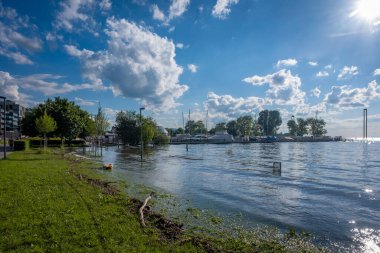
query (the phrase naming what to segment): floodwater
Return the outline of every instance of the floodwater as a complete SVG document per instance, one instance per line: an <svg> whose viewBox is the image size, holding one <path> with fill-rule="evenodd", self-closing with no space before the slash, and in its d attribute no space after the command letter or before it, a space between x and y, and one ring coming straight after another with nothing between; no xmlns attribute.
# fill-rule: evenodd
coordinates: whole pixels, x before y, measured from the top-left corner
<svg viewBox="0 0 380 253"><path fill-rule="evenodd" d="M247 224L255 225L259 224L274 225L282 229L296 228L314 234L336 251L345 252L380 252L380 143L336 142L332 143L262 143L215 145L190 145L187 152L184 145L171 145L157 148L144 155L144 162L140 162L139 151L114 147L107 148L103 153L103 161L115 164L111 176L136 184L141 184L166 192L184 200L188 200L196 208L213 210L218 213L241 214ZM281 162L281 173L273 173L273 162Z"/></svg>

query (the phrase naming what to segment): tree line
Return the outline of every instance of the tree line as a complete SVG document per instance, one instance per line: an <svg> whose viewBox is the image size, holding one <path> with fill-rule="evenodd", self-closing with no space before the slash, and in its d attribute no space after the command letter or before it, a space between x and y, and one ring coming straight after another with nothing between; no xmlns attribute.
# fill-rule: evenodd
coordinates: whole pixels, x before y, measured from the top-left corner
<svg viewBox="0 0 380 253"><path fill-rule="evenodd" d="M32 108L28 108L22 121L21 131L23 135L32 136L43 136L45 140L45 146L47 137L60 137L62 145L66 143L70 145L74 139L90 137L94 139L98 139L106 133L110 128L110 124L104 111L99 107L96 115L91 115L73 102L65 98L56 97L54 100L48 99L44 102ZM142 116L141 120L142 124L140 124L140 119L135 111L121 111L117 114L116 119L115 129L118 136L125 144L137 145L140 141L140 125L143 129L143 142L145 146L153 141L156 144L167 143L169 138L158 130L156 122L151 118Z"/></svg>

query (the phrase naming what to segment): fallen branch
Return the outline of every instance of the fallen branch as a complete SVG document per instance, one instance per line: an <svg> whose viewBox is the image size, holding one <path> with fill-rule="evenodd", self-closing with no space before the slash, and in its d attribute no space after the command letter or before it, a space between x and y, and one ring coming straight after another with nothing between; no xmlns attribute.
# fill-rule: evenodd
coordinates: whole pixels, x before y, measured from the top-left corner
<svg viewBox="0 0 380 253"><path fill-rule="evenodd" d="M140 216L141 225L144 227L146 227L146 225L144 219L143 211L149 200L153 197L154 193L155 192L151 192L151 193L144 201L142 206L141 206L139 210Z"/></svg>

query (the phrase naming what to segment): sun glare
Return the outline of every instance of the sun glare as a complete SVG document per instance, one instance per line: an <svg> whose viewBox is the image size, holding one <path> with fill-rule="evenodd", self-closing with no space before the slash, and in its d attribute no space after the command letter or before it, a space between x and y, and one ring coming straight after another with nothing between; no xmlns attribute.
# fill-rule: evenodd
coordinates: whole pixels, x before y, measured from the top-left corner
<svg viewBox="0 0 380 253"><path fill-rule="evenodd" d="M374 21L378 18L380 18L380 0L359 0L357 4L356 10L354 11L354 15L356 15L368 21Z"/></svg>

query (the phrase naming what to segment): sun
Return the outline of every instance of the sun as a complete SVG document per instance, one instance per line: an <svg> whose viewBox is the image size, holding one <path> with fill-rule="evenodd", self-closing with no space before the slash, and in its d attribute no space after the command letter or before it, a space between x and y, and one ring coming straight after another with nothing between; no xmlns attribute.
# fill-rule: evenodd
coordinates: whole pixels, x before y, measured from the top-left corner
<svg viewBox="0 0 380 253"><path fill-rule="evenodd" d="M380 0L358 0L355 11L352 14L352 16L357 16L368 21L369 22L375 21L380 18Z"/></svg>

